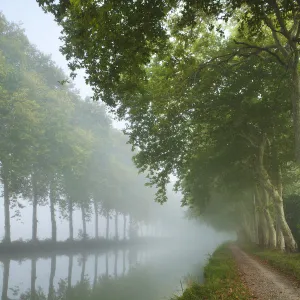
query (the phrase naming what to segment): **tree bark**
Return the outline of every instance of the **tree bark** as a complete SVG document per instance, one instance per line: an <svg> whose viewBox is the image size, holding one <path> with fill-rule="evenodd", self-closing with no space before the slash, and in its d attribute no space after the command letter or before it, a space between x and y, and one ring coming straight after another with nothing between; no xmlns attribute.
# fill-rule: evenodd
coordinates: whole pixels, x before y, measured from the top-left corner
<svg viewBox="0 0 300 300"><path fill-rule="evenodd" d="M53 179L50 183L50 192L49 190L50 206L51 224L51 237L53 242L56 242L57 240L57 229L55 213L56 194L56 189L55 182Z"/></svg>
<svg viewBox="0 0 300 300"><path fill-rule="evenodd" d="M109 271L108 256L108 252L106 252L105 260L106 270L105 268L106 273L106 277L110 276L109 275Z"/></svg>
<svg viewBox="0 0 300 300"><path fill-rule="evenodd" d="M85 277L84 278L85 274L86 261L86 257L87 256L83 255L82 260L82 265L81 278L81 282L83 282Z"/></svg>
<svg viewBox="0 0 300 300"><path fill-rule="evenodd" d="M123 276L125 276L126 270L126 251L124 248L122 252L123 252Z"/></svg>
<svg viewBox="0 0 300 300"><path fill-rule="evenodd" d="M277 245L276 236L276 232L273 219L270 213L269 208L270 203L269 202L269 196L266 190L264 189L262 189L262 198L264 203L264 207L263 208L266 221L267 225L268 225L269 239L269 246L271 249L275 249Z"/></svg>
<svg viewBox="0 0 300 300"><path fill-rule="evenodd" d="M293 87L292 92L292 96L293 118L294 132L295 138L295 156L298 163L299 165L300 163L300 78L298 68L298 64L299 56L298 54L296 59L295 57L296 62L292 69L292 81Z"/></svg>
<svg viewBox="0 0 300 300"><path fill-rule="evenodd" d="M72 200L70 196L68 196L68 203L69 219L69 237L70 241L73 241L74 240L73 231L73 204Z"/></svg>
<svg viewBox="0 0 300 300"><path fill-rule="evenodd" d="M118 251L115 251L115 255L114 268L114 275L116 279L117 277L118 273L117 275L118 269L117 271L118 259Z"/></svg>
<svg viewBox="0 0 300 300"><path fill-rule="evenodd" d="M49 285L48 298L46 299L50 300L53 300L54 298L54 280L56 269L56 256L54 253L51 258L51 268L49 281Z"/></svg>
<svg viewBox="0 0 300 300"><path fill-rule="evenodd" d="M277 242L277 249L281 251L285 251L285 243L284 238L281 227L280 222L280 220L276 212L276 226Z"/></svg>
<svg viewBox="0 0 300 300"><path fill-rule="evenodd" d="M72 278L73 262L73 255L70 255L69 257L68 272L68 290L70 290L72 286Z"/></svg>
<svg viewBox="0 0 300 300"><path fill-rule="evenodd" d="M109 221L110 215L109 217L109 212L107 212L106 217L106 238L108 241L109 237Z"/></svg>
<svg viewBox="0 0 300 300"><path fill-rule="evenodd" d="M124 225L123 228L123 237L125 241L126 239L127 225L127 219L125 213L123 216Z"/></svg>
<svg viewBox="0 0 300 300"><path fill-rule="evenodd" d="M34 257L31 261L31 299L33 300L37 299L36 288L35 289L36 279L36 260Z"/></svg>
<svg viewBox="0 0 300 300"><path fill-rule="evenodd" d="M119 240L118 227L118 213L116 210L115 217L115 239L118 240Z"/></svg>
<svg viewBox="0 0 300 300"><path fill-rule="evenodd" d="M37 242L37 221L38 223L37 217L37 213L38 197L37 188L36 175L34 174L32 174L32 182L33 204L32 223L32 240L33 242Z"/></svg>
<svg viewBox="0 0 300 300"><path fill-rule="evenodd" d="M9 188L8 171L7 171L4 163L3 162L2 171L2 175L4 194L4 224L5 229L4 242L7 243L11 243L10 224L10 205L9 192Z"/></svg>
<svg viewBox="0 0 300 300"><path fill-rule="evenodd" d="M98 253L95 254L94 270L94 278L93 285L93 289L95 289L98 279Z"/></svg>
<svg viewBox="0 0 300 300"><path fill-rule="evenodd" d="M94 199L94 203L95 219L95 238L98 239L99 239L99 221L98 208L98 204Z"/></svg>
<svg viewBox="0 0 300 300"><path fill-rule="evenodd" d="M295 252L297 251L297 244L289 227L286 221L283 204L283 200L281 195L280 195L278 190L272 183L269 175L264 167L263 163L263 159L266 141L265 138L259 148L258 162L257 167L257 174L259 178L262 187L267 190L267 191L274 202L276 212L278 217L278 221L281 227L285 242L286 248L288 251Z"/></svg>
<svg viewBox="0 0 300 300"><path fill-rule="evenodd" d="M259 244L258 231L258 221L257 208L256 199L256 195L254 192L253 197L253 206L254 222L254 227L255 243L258 244Z"/></svg>
<svg viewBox="0 0 300 300"><path fill-rule="evenodd" d="M83 239L86 239L87 237L86 224L86 220L85 209L83 204L81 204L82 221L83 229Z"/></svg>
<svg viewBox="0 0 300 300"><path fill-rule="evenodd" d="M2 295L2 300L9 300L7 293L8 291L9 276L10 268L10 260L8 259L9 260L5 260L3 264L4 264L3 275Z"/></svg>

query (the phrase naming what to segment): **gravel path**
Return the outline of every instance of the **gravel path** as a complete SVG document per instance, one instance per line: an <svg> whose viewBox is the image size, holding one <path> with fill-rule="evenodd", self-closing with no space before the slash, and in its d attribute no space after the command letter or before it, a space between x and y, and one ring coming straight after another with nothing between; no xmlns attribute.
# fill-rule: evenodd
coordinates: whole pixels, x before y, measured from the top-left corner
<svg viewBox="0 0 300 300"><path fill-rule="evenodd" d="M299 284L295 283L295 282L269 267L262 264L251 257L241 250L236 246L232 245L231 249L238 264L242 276L250 291L254 295L253 299L266 300L274 300L278 299L283 300L300 300L300 289Z"/></svg>

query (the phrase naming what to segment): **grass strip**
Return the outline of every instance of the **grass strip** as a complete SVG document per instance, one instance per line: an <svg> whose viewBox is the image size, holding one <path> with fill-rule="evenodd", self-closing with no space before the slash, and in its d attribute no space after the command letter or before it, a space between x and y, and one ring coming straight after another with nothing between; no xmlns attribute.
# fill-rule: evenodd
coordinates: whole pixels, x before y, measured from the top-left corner
<svg viewBox="0 0 300 300"><path fill-rule="evenodd" d="M217 249L210 258L204 270L205 284L192 283L184 292L182 296L176 296L171 299L174 300L196 300L200 299L203 300L207 299L211 300L216 299L241 299L239 300L251 299L249 291L241 279L237 265L232 255L231 250L227 247L228 245L224 244Z"/></svg>

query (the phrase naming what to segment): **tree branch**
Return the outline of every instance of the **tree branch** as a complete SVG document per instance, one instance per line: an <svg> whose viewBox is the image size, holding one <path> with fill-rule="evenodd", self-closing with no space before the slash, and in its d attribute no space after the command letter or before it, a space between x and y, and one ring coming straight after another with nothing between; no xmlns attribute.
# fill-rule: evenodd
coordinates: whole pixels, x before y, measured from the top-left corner
<svg viewBox="0 0 300 300"><path fill-rule="evenodd" d="M282 54L285 58L289 55L287 51L281 43L278 37L277 33L283 34L279 31L277 31L272 21L266 16L264 18L265 23L270 29L272 33L273 38L277 46Z"/></svg>
<svg viewBox="0 0 300 300"><path fill-rule="evenodd" d="M288 40L291 41L291 37L289 32L288 31L280 12L278 5L276 0L268 0L269 4L272 6L274 11L279 24L283 33Z"/></svg>
<svg viewBox="0 0 300 300"><path fill-rule="evenodd" d="M274 45L263 47L255 45L252 45L245 42L239 42L235 40L234 41L237 45L241 45L245 46L244 48L252 49L256 49L260 51L261 52L263 51L268 53L277 59L277 60L281 65L286 67L286 65L284 61L275 53L270 50L273 49L277 49L277 47L278 46ZM251 53L254 54L258 54L256 53Z"/></svg>

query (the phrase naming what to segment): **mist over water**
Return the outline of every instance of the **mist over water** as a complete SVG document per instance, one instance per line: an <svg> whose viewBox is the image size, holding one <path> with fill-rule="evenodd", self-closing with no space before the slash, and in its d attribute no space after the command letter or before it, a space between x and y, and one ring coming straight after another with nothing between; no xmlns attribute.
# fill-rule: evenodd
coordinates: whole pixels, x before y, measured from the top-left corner
<svg viewBox="0 0 300 300"><path fill-rule="evenodd" d="M53 287L56 292L62 292L62 286L70 284L74 289L78 289L85 293L84 283L89 283L92 287L96 281L102 291L102 299L118 299L122 300L137 299L167 299L174 294L180 294L185 285L187 276L201 283L203 279L203 269L208 257L220 243L234 237L229 234L219 233L203 224L196 221L189 221L182 218L174 218L174 230L170 230L169 237L165 230L165 239L149 240L147 244L130 245L105 251L95 250L91 253L56 255L41 258L37 256L19 261L10 259L7 292L8 299L30 299L33 287L38 295L36 299L44 299L42 295L48 296L51 277L51 266L55 259L55 267L53 281ZM9 262L6 260L1 262L0 283L2 299L7 299L2 295L6 295L5 286L5 265ZM36 273L36 281L32 276ZM176 232L179 227L184 229ZM36 271L32 269L36 265Z"/></svg>

